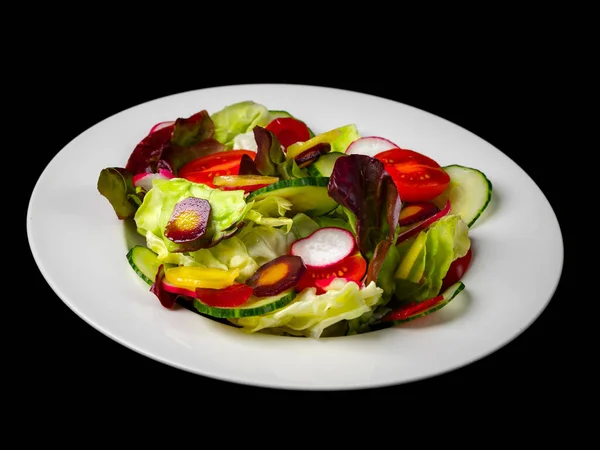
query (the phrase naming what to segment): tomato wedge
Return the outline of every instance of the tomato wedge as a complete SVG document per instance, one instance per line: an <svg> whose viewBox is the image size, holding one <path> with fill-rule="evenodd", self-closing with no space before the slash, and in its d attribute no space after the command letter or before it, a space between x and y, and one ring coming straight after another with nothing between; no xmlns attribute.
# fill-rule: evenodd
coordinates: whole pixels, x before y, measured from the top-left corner
<svg viewBox="0 0 600 450"><path fill-rule="evenodd" d="M289 117L277 118L270 122L265 128L275 134L281 145L285 148L297 142L303 142L310 139L310 133L308 128L302 121Z"/></svg>
<svg viewBox="0 0 600 450"><path fill-rule="evenodd" d="M328 284L326 281L337 277L344 278L349 281L354 281L360 283L366 272L367 266L367 262L360 252L357 251L338 262L334 264L321 269L311 267L307 269L295 289L299 292L308 287L313 287L317 288L317 294L321 294L325 292L322 287L323 284ZM319 280L324 282L319 284Z"/></svg>
<svg viewBox="0 0 600 450"><path fill-rule="evenodd" d="M178 172L178 176L193 182L202 183L214 188L213 180L215 176L228 175L237 175L239 171L240 163L243 156L246 155L254 160L257 153L249 150L230 150L216 153L195 159L181 167Z"/></svg>
<svg viewBox="0 0 600 450"><path fill-rule="evenodd" d="M398 190L400 197L403 202L412 202L429 201L439 196L448 186L450 182L450 177L440 166L436 161L422 154L412 150L407 149L395 148L376 154L374 157L384 163L386 171L390 174Z"/></svg>

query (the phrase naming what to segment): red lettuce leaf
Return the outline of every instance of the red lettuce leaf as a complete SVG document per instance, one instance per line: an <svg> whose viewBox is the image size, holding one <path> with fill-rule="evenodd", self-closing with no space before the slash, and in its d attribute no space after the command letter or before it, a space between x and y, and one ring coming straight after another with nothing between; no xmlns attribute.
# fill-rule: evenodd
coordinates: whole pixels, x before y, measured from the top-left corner
<svg viewBox="0 0 600 450"><path fill-rule="evenodd" d="M162 263L158 268L158 270L154 282L149 290L156 295L160 302L162 306L168 309L173 309L177 302L178 294L171 293L164 289L162 282L165 276L165 269Z"/></svg>
<svg viewBox="0 0 600 450"><path fill-rule="evenodd" d="M130 156L125 167L130 173L135 174L147 172L152 173L157 173L157 165L162 153L164 147L170 144L171 135L173 130L170 126L149 134L137 144Z"/></svg>
<svg viewBox="0 0 600 450"><path fill-rule="evenodd" d="M372 280L376 280L381 266L390 247L394 241L399 221L401 202L396 186L381 161L366 155L353 154L337 160L328 184L329 196L353 213L356 217L356 237L357 245L362 254L369 262L367 273L367 283Z"/></svg>
<svg viewBox="0 0 600 450"><path fill-rule="evenodd" d="M188 146L182 147L172 143L165 146L162 151L161 156L157 164L157 169L167 169L177 177L179 169L189 162L198 158L226 150L225 145L212 138L208 138Z"/></svg>
<svg viewBox="0 0 600 450"><path fill-rule="evenodd" d="M171 138L171 142L177 146L182 147L188 147L206 139L209 139L214 137L215 128L214 123L205 109L187 118L178 118L175 122Z"/></svg>
<svg viewBox="0 0 600 450"><path fill-rule="evenodd" d="M187 118L178 118L172 126L166 127L150 133L137 144L130 156L125 168L133 174L144 173L156 173L160 168L170 170L175 176L178 169L188 162L199 157L224 150L226 148L214 139L214 123L205 109Z"/></svg>
<svg viewBox="0 0 600 450"><path fill-rule="evenodd" d="M253 129L255 140L257 144L257 154L254 161L255 166L259 173L265 176L280 176L279 166L286 162L286 157L281 147L281 145L275 134L269 130L259 126L255 126Z"/></svg>

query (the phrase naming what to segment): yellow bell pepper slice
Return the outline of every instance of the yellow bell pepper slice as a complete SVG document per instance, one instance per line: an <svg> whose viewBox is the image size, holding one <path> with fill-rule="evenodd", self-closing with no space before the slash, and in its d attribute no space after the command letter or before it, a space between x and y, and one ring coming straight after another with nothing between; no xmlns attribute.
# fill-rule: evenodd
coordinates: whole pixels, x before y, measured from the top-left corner
<svg viewBox="0 0 600 450"><path fill-rule="evenodd" d="M203 288L222 289L231 286L235 281L239 274L239 269L226 270L222 269L196 266L178 266L165 269L165 280L169 283L175 286L188 289Z"/></svg>
<svg viewBox="0 0 600 450"><path fill-rule="evenodd" d="M286 156L289 159L294 158L300 154L304 151L309 149L320 143L330 143L343 133L338 129L334 129L327 132L318 135L304 142L298 142L291 145L287 147L287 151Z"/></svg>

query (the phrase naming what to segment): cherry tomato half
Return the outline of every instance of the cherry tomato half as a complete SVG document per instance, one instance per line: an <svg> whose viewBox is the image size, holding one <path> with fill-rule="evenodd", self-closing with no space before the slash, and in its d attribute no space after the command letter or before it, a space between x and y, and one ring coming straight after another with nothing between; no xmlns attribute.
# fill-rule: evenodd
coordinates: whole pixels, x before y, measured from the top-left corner
<svg viewBox="0 0 600 450"><path fill-rule="evenodd" d="M238 175L240 164L243 155L248 155L253 161L257 153L249 150L230 150L216 153L195 159L181 167L178 172L178 176L197 183L202 183L214 188L213 179L215 176L226 175Z"/></svg>
<svg viewBox="0 0 600 450"><path fill-rule="evenodd" d="M367 267L367 263L364 257L357 251L335 264L322 269L308 267L295 289L299 292L308 287L316 287L318 295L324 292L322 288L316 284L316 280L325 280L336 277L345 278L350 281L354 281L360 283L366 272Z"/></svg>
<svg viewBox="0 0 600 450"><path fill-rule="evenodd" d="M407 149L394 148L377 154L375 158L383 162L386 170L392 178L398 190L400 197L403 202L411 202L428 201L432 200L441 194L448 186L450 182L450 177L440 166L436 161L420 153Z"/></svg>
<svg viewBox="0 0 600 450"><path fill-rule="evenodd" d="M452 262L443 280L441 291L442 292L448 287L460 280L461 280L464 275L469 267L472 259L472 248L470 247L466 254L462 257L458 258Z"/></svg>
<svg viewBox="0 0 600 450"><path fill-rule="evenodd" d="M297 142L303 142L310 139L310 133L308 128L302 121L289 117L273 119L265 128L275 134L281 145L285 148Z"/></svg>

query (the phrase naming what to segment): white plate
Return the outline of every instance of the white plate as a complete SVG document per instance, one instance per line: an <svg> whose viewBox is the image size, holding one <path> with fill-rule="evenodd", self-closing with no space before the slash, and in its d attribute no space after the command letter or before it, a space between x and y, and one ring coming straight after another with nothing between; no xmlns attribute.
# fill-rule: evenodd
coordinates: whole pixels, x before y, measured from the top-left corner
<svg viewBox="0 0 600 450"><path fill-rule="evenodd" d="M215 87L168 96L127 109L96 124L65 146L46 167L32 192L27 217L27 233L34 258L47 282L61 299L86 322L119 343L153 359L187 371L222 380L263 387L313 390L352 389L388 386L430 377L470 364L504 346L530 326L548 304L557 287L563 264L563 240L555 213L537 185L516 163L495 147L470 132L446 120L419 109L379 97L332 88L276 84ZM493 183L493 200L471 231L474 256L469 270L463 280L467 288L446 307L426 317L395 328L357 336L317 339L249 335L183 309L172 311L164 309L128 265L126 233L107 200L97 192L96 182L103 167L124 166L133 148L155 123L188 116L203 109L213 112L241 100L253 100L276 110L285 110L306 121L316 133L354 122L362 135L380 135L405 148L410 148L432 157L442 165L457 163L482 170Z"/></svg>

